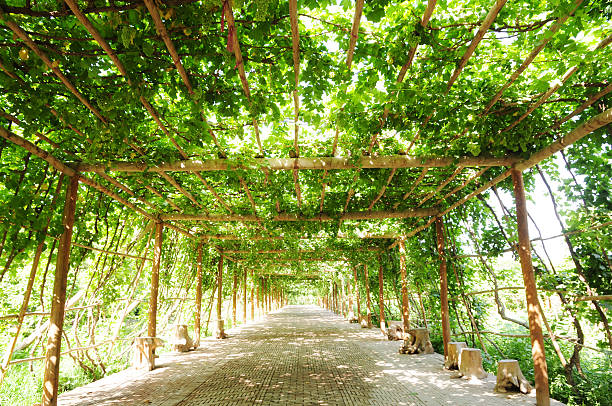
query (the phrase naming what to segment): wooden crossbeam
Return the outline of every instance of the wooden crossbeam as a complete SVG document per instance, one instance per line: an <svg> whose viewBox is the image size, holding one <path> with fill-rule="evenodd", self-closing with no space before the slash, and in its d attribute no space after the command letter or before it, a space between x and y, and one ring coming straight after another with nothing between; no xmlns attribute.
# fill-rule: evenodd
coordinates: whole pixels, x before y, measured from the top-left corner
<svg viewBox="0 0 612 406"><path fill-rule="evenodd" d="M612 108L609 108L580 125L565 136L559 139L551 144L532 154L529 158L516 163L513 168L520 171L528 169L581 139L592 132L606 125L612 123ZM436 215L436 217L444 216L474 197L480 194L509 177L512 173L512 167L454 203L447 208ZM411 231L407 236L411 236L427 228L436 220L434 216L428 223Z"/></svg>
<svg viewBox="0 0 612 406"><path fill-rule="evenodd" d="M418 44L413 47L410 50L406 61L400 70L396 81L397 85L402 83L408 70L411 66L418 47ZM383 115L378 131L374 133L370 142L368 149L368 153L371 155L375 143L380 132L384 126L388 117L389 111L389 107L387 103L384 108ZM430 20L437 2L437 0L428 0L428 4L420 23L423 28L426 28ZM398 91L395 91L393 97L397 95Z"/></svg>
<svg viewBox="0 0 612 406"><path fill-rule="evenodd" d="M354 14L348 48L347 52L346 65L349 70L351 69L354 51L358 37L360 22L363 10L364 0L357 0ZM339 129L337 126L336 129L332 149L332 156L336 156L339 133ZM327 185L327 181L322 184L321 200L320 203L320 212L323 212L325 192ZM351 188L345 207L345 211L351 196ZM327 170L324 171L323 179L327 178Z"/></svg>
<svg viewBox="0 0 612 406"><path fill-rule="evenodd" d="M275 236L270 236L254 235L246 237L228 234L202 234L197 237L203 240L227 240L238 241L242 240L255 241L264 241L283 240L287 237L283 235ZM380 234L362 233L357 233L356 236L340 232L334 237L337 238L348 239L352 238L363 239L394 239L399 237L400 233L384 233ZM304 236L299 238L306 240L310 239L325 239L329 237L313 236Z"/></svg>
<svg viewBox="0 0 612 406"><path fill-rule="evenodd" d="M402 200L403 201L407 199L413 192L416 188L423 180L425 177L427 173L429 168L425 167L419 176L412 185L410 189L403 195ZM393 205L393 209L395 209L399 206L401 202L397 202Z"/></svg>
<svg viewBox="0 0 612 406"><path fill-rule="evenodd" d="M338 219L343 221L350 220L374 220L379 219L424 217L433 216L438 212L437 208L424 208L420 209L399 211L376 211L348 212L341 215ZM205 221L216 222L255 222L266 221L266 219L255 215L225 215L203 214L193 214L177 213L175 214L163 214L159 216L161 220ZM272 218L271 221L282 221L286 222L303 221L312 221L316 222L323 221L335 221L334 217L326 214L322 214L312 217L307 217L291 214L281 214Z"/></svg>
<svg viewBox="0 0 612 406"><path fill-rule="evenodd" d="M464 168L460 166L458 166L452 174L440 184L437 188L422 199L415 207L419 207L424 203L433 197L438 193L460 173Z"/></svg>
<svg viewBox="0 0 612 406"><path fill-rule="evenodd" d="M292 48L294 67L294 77L295 87L292 93L294 102L294 144L295 156L299 158L299 145L298 141L299 133L299 98L298 94L299 76L300 69L299 64L299 34L297 8L297 0L289 0L290 19L292 36ZM293 169L293 175L294 185L296 194L298 207L301 207L302 203L301 188L300 189L298 169Z"/></svg>
<svg viewBox="0 0 612 406"><path fill-rule="evenodd" d="M164 42L180 75L190 95L194 94L192 86L186 71L183 66L180 58L160 16L157 8L153 0L143 0L155 24L158 33ZM75 0L68 0L71 1Z"/></svg>
<svg viewBox="0 0 612 406"><path fill-rule="evenodd" d="M278 249L276 250L260 250L256 251L242 250L223 250L223 253L230 254L271 254L294 253L307 253L330 252L340 252L347 251L347 249L329 249L307 250L301 250L295 251L284 249ZM369 252L378 252L382 250L377 247L369 247L367 248L353 248L349 249L350 251Z"/></svg>
<svg viewBox="0 0 612 406"><path fill-rule="evenodd" d="M476 49L479 44L490 27L505 4L507 0L496 0L494 6L489 11L470 44L464 53L447 84L447 89L445 95L449 92L454 83L457 79Z"/></svg>
<svg viewBox="0 0 612 406"><path fill-rule="evenodd" d="M384 194L393 177L396 172L397 168L392 168L391 172L385 184L377 195L373 200L368 207L368 210L372 210L373 207Z"/></svg>
<svg viewBox="0 0 612 406"><path fill-rule="evenodd" d="M234 17L230 1L226 0L223 3L223 12L228 25L228 34L230 38L232 47L236 61L236 66L243 89L249 105L251 105L251 97L250 90L244 67L244 63L237 34ZM252 116L252 122L254 127L256 138L260 153L263 157L264 153L260 138L259 127L256 118Z"/></svg>
<svg viewBox="0 0 612 406"><path fill-rule="evenodd" d="M79 8L76 0L65 0L79 21L95 39L115 65L120 72L122 76L126 78L128 84L133 84L128 75L127 70L107 41L101 35L89 20ZM183 159L187 159L188 156L176 141L167 128L162 122L157 112L145 97L141 95L139 99L142 104L164 134L168 137ZM152 1L146 0L147 5L155 22L158 31L168 46L169 44L165 41L170 41L170 45L176 55L174 48L162 23L156 8ZM190 192L186 191L175 179L164 173L159 174L182 194L195 204L198 208L202 209L203 207ZM182 65L179 58L178 63L182 69ZM143 151L137 151L142 155L144 155ZM173 55L174 62L177 63ZM186 78L186 73L182 70Z"/></svg>
<svg viewBox="0 0 612 406"><path fill-rule="evenodd" d="M507 0L496 0L494 6L489 11L470 44L464 53L447 84L447 88L443 95L446 96L450 91L453 85L469 61L477 47L503 7ZM424 120L415 136L414 136L406 150L406 152L410 151L412 148L420 138L422 132L437 110L434 109Z"/></svg>
<svg viewBox="0 0 612 406"><path fill-rule="evenodd" d="M175 203L156 189L151 186L140 179L136 179L137 182L141 184L148 190L155 195L161 199L166 201L169 205L179 212L183 210Z"/></svg>
<svg viewBox="0 0 612 406"><path fill-rule="evenodd" d="M71 167L81 172L88 172L104 170L108 171L131 172L179 172L241 170L291 170L295 169L306 170L336 170L402 168L424 168L445 167L457 165L471 167L510 166L520 161L519 157L514 155L497 158L493 157L465 157L461 158L443 157L420 158L403 155L393 155L389 156L375 156L369 157L363 156L356 160L346 157L322 157L312 158L308 157L292 158L262 158L239 164L223 159L197 160L184 160L156 165L151 165L144 162L116 162L87 164L83 163L71 163Z"/></svg>
<svg viewBox="0 0 612 406"><path fill-rule="evenodd" d="M352 25L347 54L346 63L347 67L350 68L352 64L353 57L356 44L358 37L360 22L361 17L363 12L364 0L356 0L355 11Z"/></svg>
<svg viewBox="0 0 612 406"><path fill-rule="evenodd" d="M537 55L551 39L565 21L572 15L582 2L584 0L576 0L576 6L570 13L560 17L555 22L549 29L535 48L531 52L521 65L513 74L503 87L500 89L483 110L479 113L479 117L485 116L499 99L504 91L518 78L533 61ZM537 102L533 104L519 117L505 128L498 133L500 134L506 132L513 128L530 115L536 109L540 106L553 94L580 68L576 65L566 72L560 81L554 84L541 96ZM612 35L610 35L598 44L593 50L600 50L609 45L612 41ZM465 135L470 130L466 127L462 132L452 138L451 142ZM577 114L583 110L579 110Z"/></svg>
<svg viewBox="0 0 612 406"><path fill-rule="evenodd" d="M571 15L577 10L584 0L575 0L575 6L570 13L564 15L558 18L555 22L541 38L538 42L536 46L525 59L522 63L489 102L481 114L481 116L487 114L494 104L499 100L506 89L511 86L535 59L536 57L552 39L554 35Z"/></svg>
<svg viewBox="0 0 612 406"><path fill-rule="evenodd" d="M107 120L90 102L86 97L81 94L78 90L66 77L63 73L36 44L29 36L19 25L12 21L0 10L0 18L20 39L24 41L29 48L33 51L54 74L74 96L96 116L101 121L105 124L107 124Z"/></svg>
<svg viewBox="0 0 612 406"><path fill-rule="evenodd" d="M158 33L164 42L178 71L180 76L190 95L194 95L193 87L174 45L159 14L159 12L155 4L152 0L145 0L145 4L154 21ZM217 201L231 213L234 211L230 207L198 172L193 172L204 185L209 192L214 196ZM219 147L218 143L214 134L210 131L217 146ZM182 149L179 149L184 159L187 158Z"/></svg>
<svg viewBox="0 0 612 406"><path fill-rule="evenodd" d="M489 169L490 168L483 168L478 171L474 173L470 176L460 185L455 188L439 199L436 203L436 205L440 205L444 200L458 192L463 189L470 183L474 180L480 178L485 171Z"/></svg>

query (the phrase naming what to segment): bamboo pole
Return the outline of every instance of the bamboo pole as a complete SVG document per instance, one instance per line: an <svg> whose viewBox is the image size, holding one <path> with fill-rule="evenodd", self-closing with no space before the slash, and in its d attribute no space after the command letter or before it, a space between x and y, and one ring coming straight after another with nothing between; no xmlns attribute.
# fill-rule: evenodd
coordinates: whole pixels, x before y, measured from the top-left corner
<svg viewBox="0 0 612 406"><path fill-rule="evenodd" d="M437 248L439 254L440 264L440 287L441 309L442 329L443 337L444 353L445 359L448 355L448 344L450 341L450 327L448 303L448 287L447 274L446 259L444 251L444 235L442 218L438 217L436 220Z"/></svg>
<svg viewBox="0 0 612 406"><path fill-rule="evenodd" d="M59 378L59 368L61 349L61 338L63 330L65 301L66 301L67 278L70 264L70 252L78 189L78 176L70 176L70 181L66 194L63 216L63 232L60 240L57 257L50 322L45 360L42 403L43 406L57 406L57 401Z"/></svg>
<svg viewBox="0 0 612 406"><path fill-rule="evenodd" d="M158 301L159 279L159 271L161 258L161 254L163 235L163 224L158 222L155 225L155 235L154 258L152 266L151 286L149 302L148 337L156 337L157 327L157 313Z"/></svg>
<svg viewBox="0 0 612 406"><path fill-rule="evenodd" d="M201 335L201 319L202 285L202 243L200 242L197 247L197 258L196 295L196 303L195 324L194 331L196 347L198 347L200 343Z"/></svg>
<svg viewBox="0 0 612 406"><path fill-rule="evenodd" d="M536 401L538 406L546 406L550 405L550 399L548 381L548 374L545 356L544 341L542 329L542 321L535 279L532 262L529 239L526 202L522 172L518 170L514 169L512 175L516 205L518 233L518 248L525 289L531 342L532 346L532 355L534 363L534 372L536 392Z"/></svg>
<svg viewBox="0 0 612 406"><path fill-rule="evenodd" d="M408 331L410 327L409 315L408 292L408 286L406 270L405 240L399 238L398 242L398 246L400 258L400 265L401 281L402 305L403 327L404 334Z"/></svg>

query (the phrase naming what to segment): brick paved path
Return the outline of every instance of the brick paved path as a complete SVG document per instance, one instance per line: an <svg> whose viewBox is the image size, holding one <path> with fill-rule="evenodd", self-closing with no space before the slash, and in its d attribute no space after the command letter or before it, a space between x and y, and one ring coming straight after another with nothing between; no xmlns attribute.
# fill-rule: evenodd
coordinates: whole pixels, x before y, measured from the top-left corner
<svg viewBox="0 0 612 406"><path fill-rule="evenodd" d="M130 369L61 395L59 405L150 405L154 406L237 405L277 404L290 405L459 405L513 406L534 405L534 396L493 394L494 376L483 382L469 382L459 379L450 379L451 373L442 370L442 358L439 354L425 355L399 355L397 351L400 343L383 340L379 331L363 329L330 312L314 306L290 306L270 314L262 321L251 323L229 331L230 338L221 341L206 339L199 350L185 354L161 355L156 370L145 373Z"/></svg>

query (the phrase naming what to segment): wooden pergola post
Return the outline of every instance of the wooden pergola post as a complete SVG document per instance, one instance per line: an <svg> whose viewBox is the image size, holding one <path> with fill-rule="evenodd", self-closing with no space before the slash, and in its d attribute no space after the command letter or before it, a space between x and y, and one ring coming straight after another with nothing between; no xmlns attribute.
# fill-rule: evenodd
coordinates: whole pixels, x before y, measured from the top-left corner
<svg viewBox="0 0 612 406"><path fill-rule="evenodd" d="M386 323L384 313L384 296L383 273L383 268L379 258L379 268L378 272L379 286L379 295L380 325L380 329L383 335L386 335Z"/></svg>
<svg viewBox="0 0 612 406"><path fill-rule="evenodd" d="M236 318L237 310L237 299L238 277L238 273L237 275L238 270L234 268L233 277L232 303L232 327L236 326L237 320L237 316Z"/></svg>
<svg viewBox="0 0 612 406"><path fill-rule="evenodd" d="M534 373L536 392L536 402L538 406L549 406L550 400L547 366L545 356L544 342L542 328L542 321L531 255L528 228L527 212L523 178L521 170L512 169L512 175L516 205L518 234L518 249L525 288L529 326L532 349L532 355L534 363Z"/></svg>
<svg viewBox="0 0 612 406"><path fill-rule="evenodd" d="M71 239L73 230L78 189L78 174L70 177L70 182L66 191L63 215L63 232L60 238L56 262L52 304L48 334L48 341L46 350L43 385L42 406L57 406L57 401L59 377L59 366L61 350L61 340L63 329L65 300L66 302L67 279L70 262Z"/></svg>
<svg viewBox="0 0 612 406"><path fill-rule="evenodd" d="M435 223L436 223L437 245L440 261L440 271L439 273L440 279L441 316L444 353L445 359L448 355L448 344L450 341L450 326L448 304L448 289L447 274L446 257L444 251L445 242L444 237L443 223L441 218L437 216Z"/></svg>
<svg viewBox="0 0 612 406"><path fill-rule="evenodd" d="M248 270L244 269L243 282L243 305L244 303L243 310L243 323L246 323L247 319L247 307L248 303L247 298L247 271Z"/></svg>
<svg viewBox="0 0 612 406"><path fill-rule="evenodd" d="M368 273L367 264L364 264L364 272L365 288L366 292L367 314L367 328L372 328L372 321L371 304L371 300Z"/></svg>
<svg viewBox="0 0 612 406"><path fill-rule="evenodd" d="M155 224L155 238L154 255L152 267L151 286L149 302L148 325L148 337L156 337L156 323L158 299L159 281L159 271L161 259L161 254L163 235L163 225L160 221Z"/></svg>
<svg viewBox="0 0 612 406"><path fill-rule="evenodd" d="M334 280L332 283L333 291L332 289L333 295L332 299L333 301L333 311L336 313L338 313L338 293L337 284Z"/></svg>
<svg viewBox="0 0 612 406"><path fill-rule="evenodd" d="M348 279L346 283L347 292L348 296L348 312L347 317L350 321L354 316L353 299L353 294L351 288L350 278Z"/></svg>
<svg viewBox="0 0 612 406"><path fill-rule="evenodd" d="M263 301L262 305L263 314L266 314L267 312L267 286L267 282L265 278L262 278L262 288L261 286L262 291L262 295Z"/></svg>
<svg viewBox="0 0 612 406"><path fill-rule="evenodd" d="M347 317L347 310L346 295L345 286L343 278L342 278L340 282L340 290L342 309L342 313L343 317Z"/></svg>
<svg viewBox="0 0 612 406"><path fill-rule="evenodd" d="M251 270L251 288L250 290L251 318L252 322L255 318L255 291L255 287L254 270Z"/></svg>
<svg viewBox="0 0 612 406"><path fill-rule="evenodd" d="M399 239L398 243L400 259L400 270L402 282L402 286L401 290L402 294L402 305L403 327L404 334L406 334L410 327L409 315L408 298L408 287L406 269L405 244L404 239Z"/></svg>
<svg viewBox="0 0 612 406"><path fill-rule="evenodd" d="M361 318L360 299L360 293L358 284L358 280L357 271L356 267L353 267L354 275L354 289L356 297L357 313L357 319L359 323L361 322Z"/></svg>
<svg viewBox="0 0 612 406"><path fill-rule="evenodd" d="M224 327L224 322L222 318L222 310L223 296L222 292L223 278L223 256L220 256L218 263L217 282L218 291L217 296L217 338L225 338Z"/></svg>
<svg viewBox="0 0 612 406"><path fill-rule="evenodd" d="M197 247L197 256L196 295L195 302L196 306L195 319L194 333L195 339L195 344L197 348L200 342L201 336L201 312L202 290L202 243L199 243Z"/></svg>

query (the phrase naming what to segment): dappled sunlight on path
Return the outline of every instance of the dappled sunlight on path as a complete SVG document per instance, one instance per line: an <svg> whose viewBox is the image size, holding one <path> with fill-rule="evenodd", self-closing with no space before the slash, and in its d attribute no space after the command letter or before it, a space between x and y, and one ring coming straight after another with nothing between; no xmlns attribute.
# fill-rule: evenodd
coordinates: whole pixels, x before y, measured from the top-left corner
<svg viewBox="0 0 612 406"><path fill-rule="evenodd" d="M162 355L158 360L158 368L150 372L141 372L129 369L60 396L59 405L142 405L167 406L279 404L292 405L473 405L501 406L533 405L536 398L519 394L503 395L493 393L494 376L484 381L470 382L459 379L451 379L451 373L442 370L442 358L439 354L425 355L399 355L399 343L386 341L377 329L363 329L355 324L350 324L335 314L315 306L288 306L256 322L247 324L228 331L229 338L225 340L205 339L199 350L188 353Z"/></svg>

